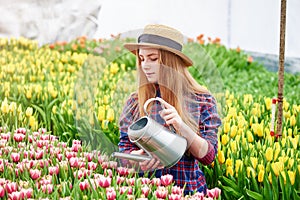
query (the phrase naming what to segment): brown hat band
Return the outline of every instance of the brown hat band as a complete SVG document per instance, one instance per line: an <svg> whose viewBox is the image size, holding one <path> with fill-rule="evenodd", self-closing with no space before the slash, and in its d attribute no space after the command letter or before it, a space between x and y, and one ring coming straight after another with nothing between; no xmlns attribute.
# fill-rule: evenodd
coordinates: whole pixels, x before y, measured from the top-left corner
<svg viewBox="0 0 300 200"><path fill-rule="evenodd" d="M138 39L138 43L150 43L159 45L166 46L170 48L177 49L175 50L181 51L182 49L182 45L175 41L168 38L163 37L158 35L148 34L142 34Z"/></svg>

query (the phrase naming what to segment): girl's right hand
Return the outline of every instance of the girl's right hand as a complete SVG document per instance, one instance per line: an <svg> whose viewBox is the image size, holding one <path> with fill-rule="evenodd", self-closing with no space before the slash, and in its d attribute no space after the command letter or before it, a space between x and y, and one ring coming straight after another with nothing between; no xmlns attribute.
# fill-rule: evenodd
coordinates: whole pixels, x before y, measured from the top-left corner
<svg viewBox="0 0 300 200"><path fill-rule="evenodd" d="M152 158L151 160L146 160L142 162L139 162L139 167L140 165L141 170L145 171L150 170L160 169L163 168L163 164L162 166L159 160L159 159ZM144 155L145 153L143 149L139 149L141 150L135 150L130 153L133 154ZM131 164L134 165L138 162L135 161L130 161Z"/></svg>

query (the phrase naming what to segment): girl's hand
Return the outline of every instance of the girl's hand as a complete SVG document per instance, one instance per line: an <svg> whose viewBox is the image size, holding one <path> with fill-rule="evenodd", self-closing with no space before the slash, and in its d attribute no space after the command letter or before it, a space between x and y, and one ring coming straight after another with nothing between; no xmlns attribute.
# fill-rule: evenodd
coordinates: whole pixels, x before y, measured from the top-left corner
<svg viewBox="0 0 300 200"><path fill-rule="evenodd" d="M176 131L178 131L180 130L183 122L181 117L179 115L176 109L171 105L162 99L161 98L157 99L162 103L163 107L165 107L166 108L161 111L160 112L160 116L165 120L167 125L173 125L174 129L175 127Z"/></svg>
<svg viewBox="0 0 300 200"><path fill-rule="evenodd" d="M155 158L150 159L152 160L148 160L141 162L139 162L139 165L143 171L159 169L159 168L163 168L163 166L161 165L159 160ZM144 155L145 153L143 149L139 149L141 150L135 150L131 152L131 154ZM135 165L138 163L135 161L128 161L132 164L130 165Z"/></svg>

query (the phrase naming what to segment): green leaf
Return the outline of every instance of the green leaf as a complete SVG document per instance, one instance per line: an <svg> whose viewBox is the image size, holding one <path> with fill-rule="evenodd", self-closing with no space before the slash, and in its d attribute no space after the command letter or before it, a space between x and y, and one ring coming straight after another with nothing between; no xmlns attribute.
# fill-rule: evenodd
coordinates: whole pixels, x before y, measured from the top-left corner
<svg viewBox="0 0 300 200"><path fill-rule="evenodd" d="M248 196L256 200L263 200L263 196L260 194L256 192L246 189L246 192Z"/></svg>

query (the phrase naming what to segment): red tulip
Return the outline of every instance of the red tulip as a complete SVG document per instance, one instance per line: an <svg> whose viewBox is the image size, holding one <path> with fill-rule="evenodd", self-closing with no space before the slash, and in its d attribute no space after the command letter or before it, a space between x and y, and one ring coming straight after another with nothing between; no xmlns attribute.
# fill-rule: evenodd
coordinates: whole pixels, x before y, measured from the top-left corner
<svg viewBox="0 0 300 200"><path fill-rule="evenodd" d="M26 135L26 128L18 128L16 131L16 133L20 133Z"/></svg>
<svg viewBox="0 0 300 200"><path fill-rule="evenodd" d="M84 155L87 159L89 163L90 162L92 161L94 156L93 153L84 153Z"/></svg>
<svg viewBox="0 0 300 200"><path fill-rule="evenodd" d="M3 140L7 140L8 141L10 137L11 134L9 133L3 133L2 132L1 137Z"/></svg>
<svg viewBox="0 0 300 200"><path fill-rule="evenodd" d="M20 160L20 153L11 153L11 157L14 163L15 162L19 162Z"/></svg>
<svg viewBox="0 0 300 200"><path fill-rule="evenodd" d="M160 177L162 185L167 186L171 184L172 184L173 178L173 176L169 174L161 176L161 179Z"/></svg>
<svg viewBox="0 0 300 200"><path fill-rule="evenodd" d="M30 175L33 180L34 180L38 179L41 175L41 171L37 169L30 169Z"/></svg>
<svg viewBox="0 0 300 200"><path fill-rule="evenodd" d="M216 187L216 188L211 189L207 189L207 196L209 197L218 199L218 198L221 194L221 189L220 189Z"/></svg>

